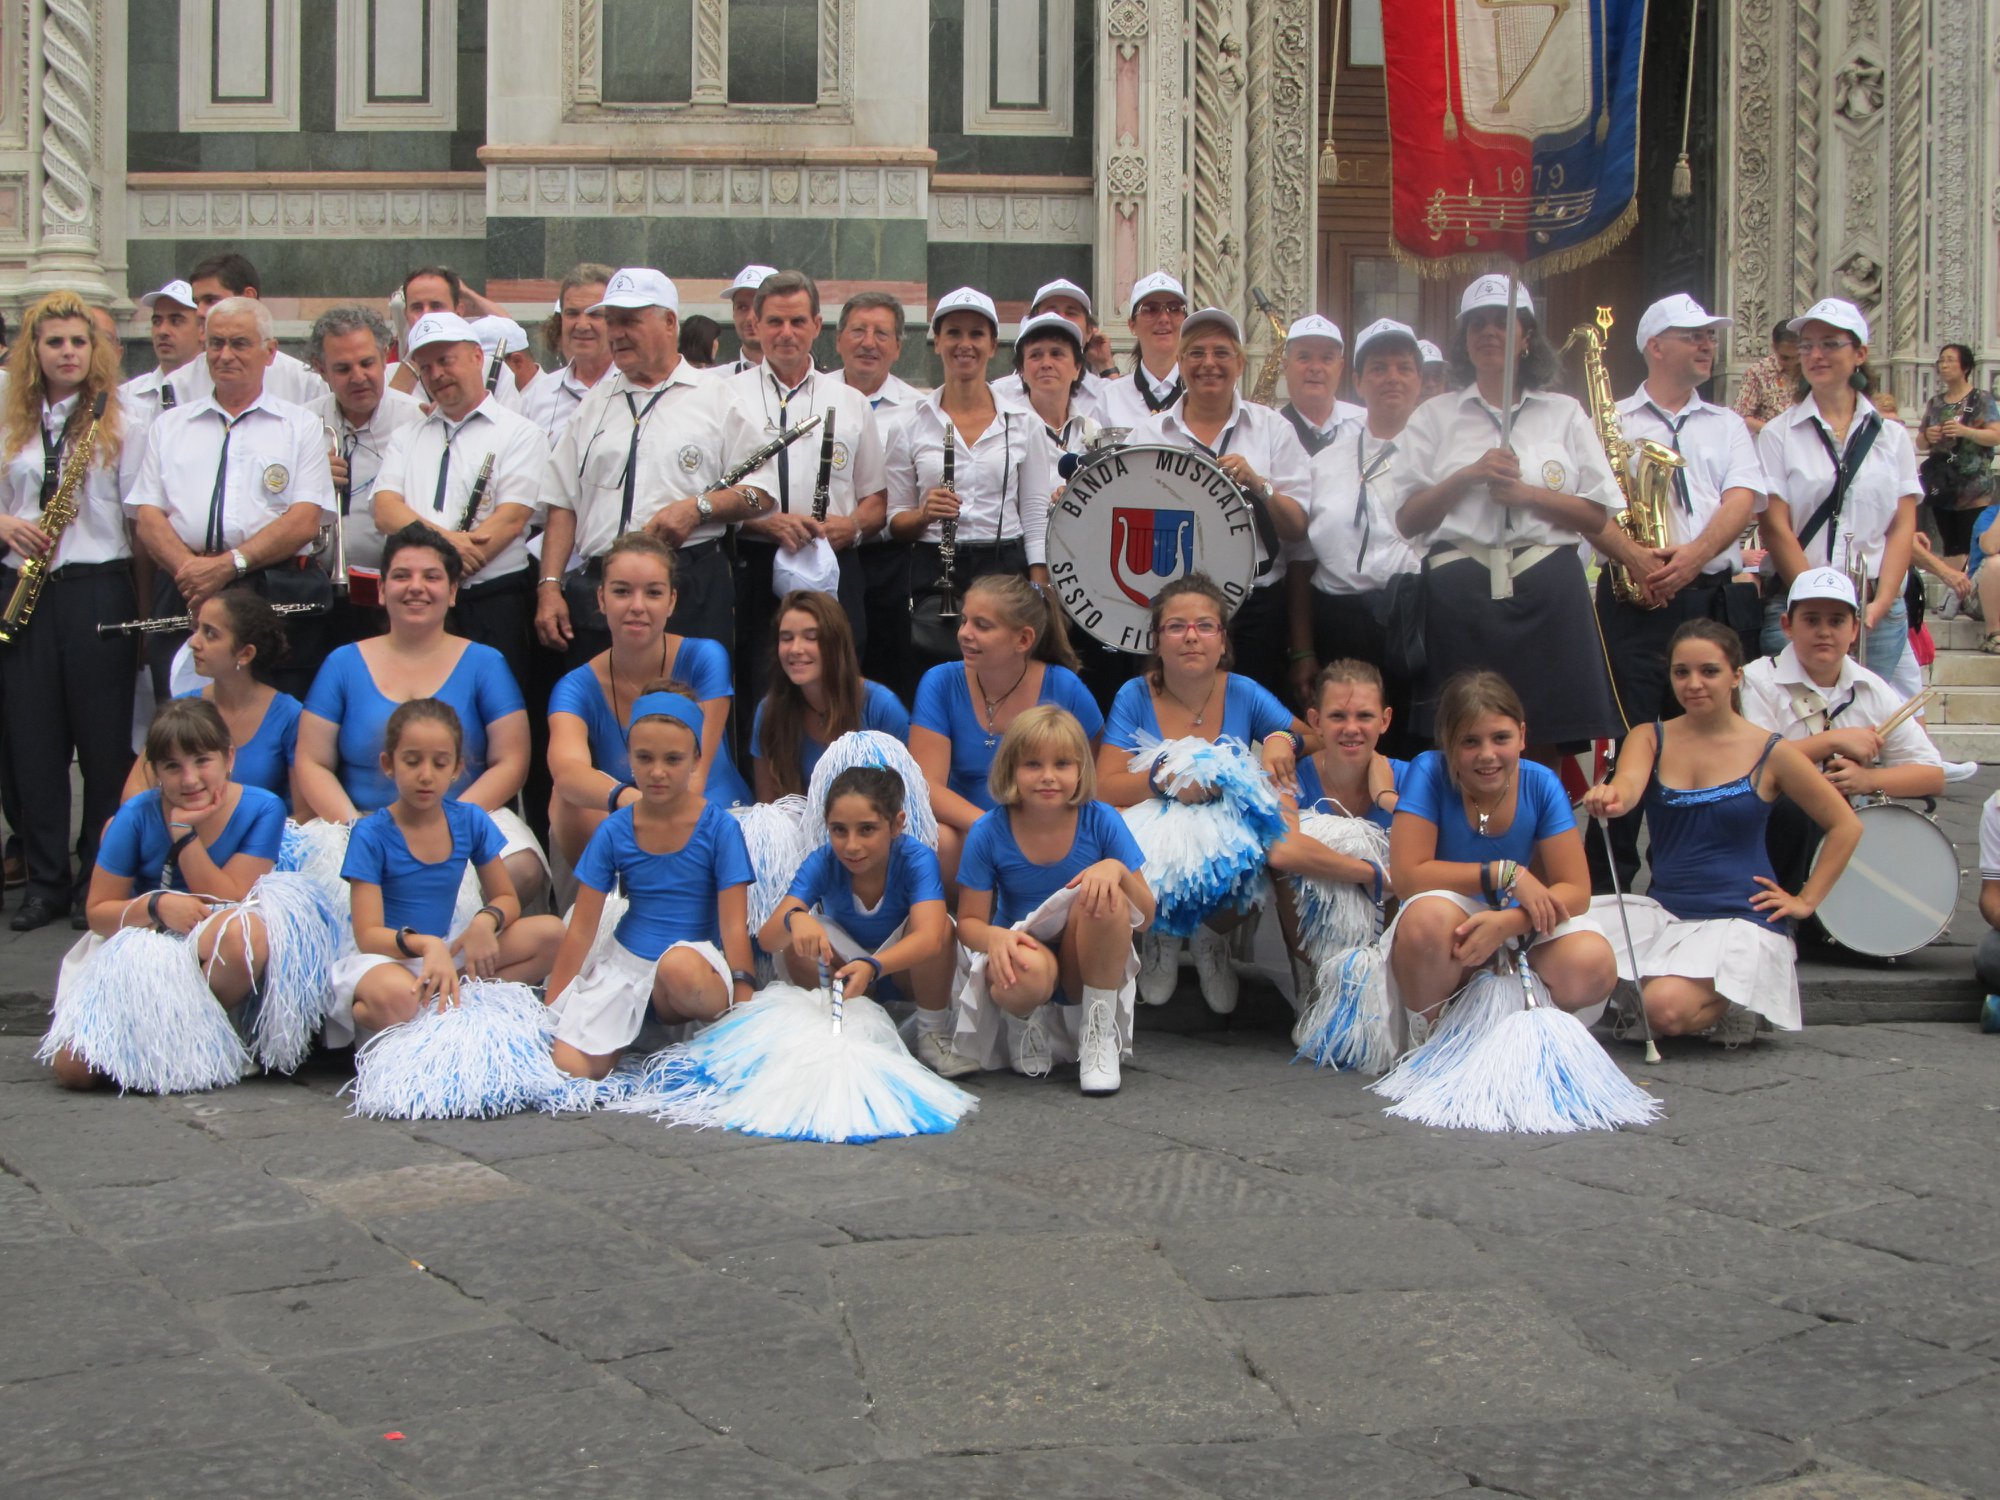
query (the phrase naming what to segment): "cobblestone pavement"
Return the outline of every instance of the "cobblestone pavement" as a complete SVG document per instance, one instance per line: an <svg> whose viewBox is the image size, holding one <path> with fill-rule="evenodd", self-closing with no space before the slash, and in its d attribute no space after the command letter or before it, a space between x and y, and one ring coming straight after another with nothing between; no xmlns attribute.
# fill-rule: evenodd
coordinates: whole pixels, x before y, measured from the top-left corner
<svg viewBox="0 0 2000 1500"><path fill-rule="evenodd" d="M1361 1500L1500 1494L1562 1500L1745 1496L1766 1500L1904 1500L2000 1494L2000 1173L1993 1171L2000 1043L1961 1023L1824 1027L1736 1054L1687 1043L1643 1074L1668 1116L1647 1132L1538 1140L1441 1134L1386 1119L1357 1080L1292 1067L1270 996L1254 989L1229 1030L1186 995L1149 1021L1119 1097L1086 1101L1068 1079L981 1078L982 1110L952 1136L855 1148L757 1142L616 1116L400 1126L346 1118L335 1064L196 1098L65 1097L33 1063L30 1017L12 1012L0 1044L0 1247L8 1308L0 1351L0 1492L15 1500L76 1496L933 1497L1331 1497Z"/></svg>

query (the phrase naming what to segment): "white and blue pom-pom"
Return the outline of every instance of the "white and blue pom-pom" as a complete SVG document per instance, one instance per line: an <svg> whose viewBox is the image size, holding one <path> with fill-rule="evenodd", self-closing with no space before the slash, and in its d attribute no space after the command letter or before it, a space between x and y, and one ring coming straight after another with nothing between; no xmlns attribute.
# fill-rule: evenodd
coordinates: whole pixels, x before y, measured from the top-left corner
<svg viewBox="0 0 2000 1500"><path fill-rule="evenodd" d="M1268 850L1286 833L1283 815L1271 780L1252 752L1238 740L1224 736L1213 743L1192 737L1166 742L1145 741L1129 762L1132 771L1149 774L1165 792L1174 793L1194 784L1208 787L1216 794L1208 802L1189 804L1172 797L1152 797L1124 811L1124 817L1145 857L1143 872L1157 900L1153 930L1170 937L1188 937L1212 915L1246 911L1256 904L1264 884Z"/></svg>
<svg viewBox="0 0 2000 1500"><path fill-rule="evenodd" d="M607 1078L601 1106L614 1111L677 1118L695 1109L696 1102L714 1093L733 1089L744 1077L789 1043L802 1025L816 1022L824 1026L825 1009L816 996L793 985L780 983L767 986L690 1039L657 1052L617 1084Z"/></svg>
<svg viewBox="0 0 2000 1500"><path fill-rule="evenodd" d="M46 1063L66 1049L112 1079L123 1089L167 1094L202 1091L237 1083L250 1066L250 1058L227 1012L206 985L192 944L182 936L126 926L104 943L57 994L51 1026L36 1055Z"/></svg>
<svg viewBox="0 0 2000 1500"><path fill-rule="evenodd" d="M301 874L311 879L345 911L350 891L341 874L351 831L347 823L313 819L303 824L287 820L276 868L280 872Z"/></svg>
<svg viewBox="0 0 2000 1500"><path fill-rule="evenodd" d="M1422 1085L1451 1075L1464 1061L1471 1051L1523 1003L1520 981L1511 974L1482 970L1450 1001L1427 1040L1405 1056L1388 1073L1369 1086L1373 1092L1398 1102Z"/></svg>
<svg viewBox="0 0 2000 1500"><path fill-rule="evenodd" d="M554 1064L551 1048L555 1019L532 989L514 982L463 980L458 1005L446 1007L428 1002L412 1020L377 1032L356 1052L354 1081L350 1085L356 1115L389 1119L491 1118L527 1109L554 1111L578 1107L595 1085L583 1088Z"/></svg>
<svg viewBox="0 0 2000 1500"><path fill-rule="evenodd" d="M828 790L839 773L856 766L881 767L898 773L905 785L906 831L928 847L936 849L939 835L927 780L903 742L886 733L874 730L859 730L837 737L827 748L816 765L809 784L804 825L809 849L826 842L825 807Z"/></svg>
<svg viewBox="0 0 2000 1500"><path fill-rule="evenodd" d="M1371 890L1355 883L1298 877L1294 881L1301 951L1316 969L1337 952L1372 942L1382 930L1382 909ZM1388 834L1369 821L1330 813L1304 812L1299 819L1299 831L1337 853L1368 862L1385 871L1388 861Z"/></svg>
<svg viewBox="0 0 2000 1500"><path fill-rule="evenodd" d="M742 831L756 878L748 894L748 927L752 934L761 929L784 899L801 864L812 847L802 827L806 800L793 794L771 803L741 804L728 809Z"/></svg>
<svg viewBox="0 0 2000 1500"><path fill-rule="evenodd" d="M1293 1034L1298 1056L1319 1066L1375 1074L1383 1073L1396 1062L1396 1041L1391 1019L1385 956L1375 943L1332 952L1318 966L1315 976L1315 999L1296 1023Z"/></svg>
<svg viewBox="0 0 2000 1500"><path fill-rule="evenodd" d="M304 873L273 871L258 879L245 899L219 917L218 945L231 926L247 932L247 918L254 914L263 923L268 956L252 1004L250 1051L264 1069L290 1074L302 1063L334 1000L329 975L350 929L344 906L337 909L321 883Z"/></svg>

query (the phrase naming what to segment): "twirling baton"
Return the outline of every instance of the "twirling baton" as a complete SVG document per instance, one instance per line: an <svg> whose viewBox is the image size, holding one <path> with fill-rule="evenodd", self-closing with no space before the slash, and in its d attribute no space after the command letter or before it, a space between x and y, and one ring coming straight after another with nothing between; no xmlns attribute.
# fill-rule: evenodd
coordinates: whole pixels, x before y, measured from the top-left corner
<svg viewBox="0 0 2000 1500"><path fill-rule="evenodd" d="M1615 856L1609 835L1608 820L1601 816L1596 819L1603 839L1607 861L1635 985L1641 986L1637 1009L1645 1051L1644 1059L1647 1064L1657 1064L1663 1061L1652 1034L1645 1007L1635 944L1631 934L1620 881L1617 873Z"/></svg>

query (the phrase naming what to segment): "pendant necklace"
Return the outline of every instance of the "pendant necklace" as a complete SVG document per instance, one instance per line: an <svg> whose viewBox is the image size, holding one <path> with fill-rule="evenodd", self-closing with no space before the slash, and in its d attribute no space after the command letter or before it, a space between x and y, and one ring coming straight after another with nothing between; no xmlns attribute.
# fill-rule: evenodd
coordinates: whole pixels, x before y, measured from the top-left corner
<svg viewBox="0 0 2000 1500"><path fill-rule="evenodd" d="M997 744L1000 736L996 724L998 710L1024 682L1026 674L1032 664L1032 659L1023 665L1020 675L1012 685L998 697L987 697L983 684L979 682L977 671L973 673L974 682L978 684L984 707L986 722L986 745L989 749Z"/></svg>
<svg viewBox="0 0 2000 1500"><path fill-rule="evenodd" d="M1198 712L1194 710L1170 688L1166 687L1163 676L1162 683L1162 690L1181 707L1193 714L1192 727L1199 729L1204 726L1207 707L1212 703L1216 686L1220 680L1220 674L1216 674Z"/></svg>
<svg viewBox="0 0 2000 1500"><path fill-rule="evenodd" d="M1476 816L1478 836L1488 837L1490 821L1511 790L1513 784L1511 779L1501 789L1491 808L1481 810L1468 794L1467 800L1472 804Z"/></svg>

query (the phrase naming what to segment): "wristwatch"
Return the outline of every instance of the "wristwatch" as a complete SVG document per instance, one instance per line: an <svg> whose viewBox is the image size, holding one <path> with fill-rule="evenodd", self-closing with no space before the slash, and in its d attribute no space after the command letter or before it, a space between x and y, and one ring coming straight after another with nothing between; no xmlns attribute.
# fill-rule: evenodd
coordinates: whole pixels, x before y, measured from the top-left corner
<svg viewBox="0 0 2000 1500"><path fill-rule="evenodd" d="M239 549L232 549L230 554L238 577L241 578L246 576L249 570L249 564L243 552Z"/></svg>
<svg viewBox="0 0 2000 1500"><path fill-rule="evenodd" d="M714 504L705 493L696 497L695 503L698 514L704 523L715 520Z"/></svg>

